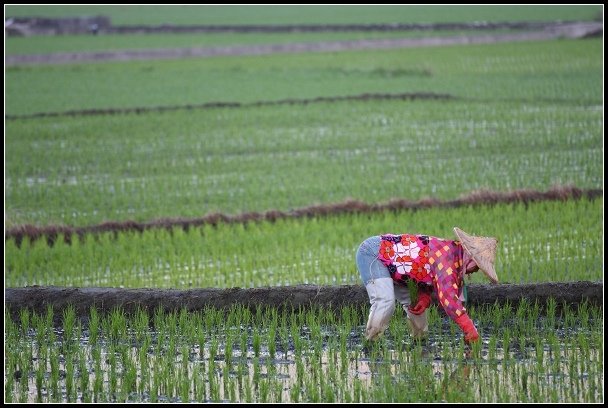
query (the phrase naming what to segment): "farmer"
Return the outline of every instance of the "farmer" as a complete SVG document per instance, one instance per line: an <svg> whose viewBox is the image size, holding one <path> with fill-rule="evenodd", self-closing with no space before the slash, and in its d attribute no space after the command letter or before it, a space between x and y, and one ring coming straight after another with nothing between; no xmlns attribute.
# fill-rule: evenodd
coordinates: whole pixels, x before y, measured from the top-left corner
<svg viewBox="0 0 608 408"><path fill-rule="evenodd" d="M365 334L367 340L376 340L387 328L395 307L395 300L399 301L407 314L408 322L412 328L414 336L419 337L428 330L428 308L431 303L431 293L435 292L436 298L447 314L463 330L465 343L469 344L479 339L479 335L463 304L464 275L469 274L481 269L494 284L498 282L494 266L496 247L498 241L494 238L471 236L455 226L454 231L459 240L449 240L425 235L403 234L398 235L388 234L368 238L360 246L356 254L356 263L370 300L371 307ZM408 282L410 286L414 284L417 289L417 302L411 305Z"/></svg>

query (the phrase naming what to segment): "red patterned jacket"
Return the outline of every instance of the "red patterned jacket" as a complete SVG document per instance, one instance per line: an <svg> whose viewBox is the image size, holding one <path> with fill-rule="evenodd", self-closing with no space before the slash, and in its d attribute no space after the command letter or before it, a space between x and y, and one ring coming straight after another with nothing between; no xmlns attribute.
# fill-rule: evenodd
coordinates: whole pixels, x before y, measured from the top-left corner
<svg viewBox="0 0 608 408"><path fill-rule="evenodd" d="M392 279L398 282L406 283L409 279L413 279L418 285L419 290L430 292L434 289L439 302L449 317L454 320L466 312L462 290L464 281L463 254L463 248L459 241L449 240L423 235L401 234L402 235L386 234L381 236L381 243L378 257L389 270Z"/></svg>

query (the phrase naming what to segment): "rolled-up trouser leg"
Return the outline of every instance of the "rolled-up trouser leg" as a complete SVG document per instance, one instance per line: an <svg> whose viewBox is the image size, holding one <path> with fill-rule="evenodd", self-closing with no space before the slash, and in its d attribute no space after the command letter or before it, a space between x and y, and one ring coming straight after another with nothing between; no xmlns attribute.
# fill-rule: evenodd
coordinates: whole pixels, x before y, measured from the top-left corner
<svg viewBox="0 0 608 408"><path fill-rule="evenodd" d="M371 307L366 329L365 337L368 339L375 339L381 335L388 326L390 318L394 312L395 302L395 298L394 285L387 267L383 263L378 260L379 249L381 244L381 236L372 236L362 242L356 253L356 264L360 274L362 282L366 288L370 301Z"/></svg>
<svg viewBox="0 0 608 408"><path fill-rule="evenodd" d="M390 319L394 312L395 302L395 296L393 280L390 278L381 278L367 284L366 288L370 301L371 307L367 324L365 336L367 340L375 340L382 335L388 326Z"/></svg>
<svg viewBox="0 0 608 408"><path fill-rule="evenodd" d="M405 310L405 307L409 306L411 302L408 287L404 284L399 283L395 283L394 288L395 295L396 299L402 306Z"/></svg>

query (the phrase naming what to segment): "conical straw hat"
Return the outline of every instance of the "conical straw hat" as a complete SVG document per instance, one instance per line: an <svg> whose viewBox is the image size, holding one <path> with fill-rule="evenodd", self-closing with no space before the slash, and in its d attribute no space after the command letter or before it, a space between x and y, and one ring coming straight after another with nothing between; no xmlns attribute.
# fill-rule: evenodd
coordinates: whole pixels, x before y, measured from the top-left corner
<svg viewBox="0 0 608 408"><path fill-rule="evenodd" d="M454 227L454 231L461 243L463 247L473 259L485 274L493 283L497 283L498 280L494 266L496 251L498 240L492 237L480 237L469 235L457 227Z"/></svg>

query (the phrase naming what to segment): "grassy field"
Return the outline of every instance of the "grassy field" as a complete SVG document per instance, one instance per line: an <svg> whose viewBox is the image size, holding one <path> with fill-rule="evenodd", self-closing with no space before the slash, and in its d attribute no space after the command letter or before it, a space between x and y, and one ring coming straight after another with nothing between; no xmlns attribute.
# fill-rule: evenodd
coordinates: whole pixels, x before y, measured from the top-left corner
<svg viewBox="0 0 608 408"><path fill-rule="evenodd" d="M103 6L77 5L11 5L5 7L5 17L39 16L44 17L69 17L104 15L110 17L113 25L160 25L164 24L187 25L236 25L273 24L277 25L296 24L348 24L415 23L463 22L486 21L494 22L515 21L592 20L600 17L602 9L601 5L499 5L473 6L443 5L427 6L423 5L405 6L387 5L347 6L333 5L329 6L317 5L291 6L287 5L243 6L195 6L187 5L177 6L169 5L160 7L156 5L107 5Z"/></svg>
<svg viewBox="0 0 608 408"><path fill-rule="evenodd" d="M166 288L287 286L301 284L333 285L360 284L354 261L354 255L360 243L369 236L392 232L409 231L453 239L453 225L474 233L498 237L500 242L496 265L501 283L521 283L580 280L602 280L602 198L591 201L545 202L528 205L501 205L486 207L389 212L379 214L334 216L310 220L281 220L274 222L210 226L184 231L180 229L122 233L115 239L113 232L97 236L89 235L82 241L74 239L71 245L60 239L50 248L43 239L31 243L25 240L19 248L12 239L5 244L5 284L10 287L33 285L73 286L77 287L98 286L135 288L142 287L161 287ZM485 283L483 274L475 274L473 282Z"/></svg>
<svg viewBox="0 0 608 408"><path fill-rule="evenodd" d="M484 35L484 31L474 30L446 31L436 31L420 30L416 31L375 32L377 31L327 32L320 33L310 32L280 33L214 33L192 34L185 33L145 34L107 34L98 36L66 35L57 36L7 37L5 51L5 55L46 54L65 52L94 52L119 51L139 49L207 47L217 47L270 44L309 43L320 42L407 38L474 36ZM523 30L505 30L492 31L492 34L522 32Z"/></svg>
<svg viewBox="0 0 608 408"><path fill-rule="evenodd" d="M93 64L8 68L7 73L6 114L16 115L84 109L104 109L165 106L176 110L160 113L62 117L10 120L6 124L5 222L10 226L24 223L85 225L106 220L196 217L215 211L231 213L295 208L353 198L369 202L383 202L394 197L417 199L424 197L453 198L479 188L503 190L526 188L545 190L556 184L574 184L581 188L599 188L602 184L601 41L587 40L403 50L173 61ZM185 105L218 101L244 103L396 92L450 95L452 100L392 100L350 101L185 110L176 109ZM404 155L409 160L407 183L398 165Z"/></svg>
<svg viewBox="0 0 608 408"><path fill-rule="evenodd" d="M484 188L504 192L521 189L547 190L555 185L572 185L582 189L603 189L603 39L590 39L425 48L132 62L5 67L5 229L26 224L85 226L112 221L200 217L213 212L236 214L251 211L288 210L355 199L370 203L387 203L391 198L451 200ZM602 309L585 303L560 310L550 299L542 313L539 303L468 308L483 340L467 349L458 326L431 306L429 335L422 344L411 339L401 307L380 342L365 345L362 337L369 307L283 312L271 308L166 312L148 311L129 316L116 309L105 315L94 308L81 322L69 305L61 312L62 327L53 327L53 310L39 316L22 309L16 322L5 312L5 402L264 402L603 402L603 358ZM70 243L5 239L5 287L48 285L74 287L177 288L286 286L299 284L340 285L360 283L354 260L358 245L369 236L385 233L422 233L453 239L452 227L499 239L496 268L500 283L603 281L603 198L325 216L132 232L89 234ZM115 24L324 24L416 22L593 20L603 6L273 6L251 7L199 6L14 6L5 6L5 16L69 16L104 14ZM298 34L290 37L265 35L83 37L6 39L8 54L228 44L351 38L355 34L324 36ZM405 99L377 98L317 100L365 94L419 95ZM234 107L186 107L213 102L234 102ZM472 275L473 283L485 283L482 273Z"/></svg>
<svg viewBox="0 0 608 408"><path fill-rule="evenodd" d="M158 61L8 67L6 71L6 115L20 115L44 112L59 112L71 110L184 105L212 102L248 102L350 95L365 93L433 92L464 98L484 99L492 102L505 100L569 102L601 106L602 97L601 88L602 75L601 40L566 40L562 41L419 48L413 49L356 51L334 53L281 54L261 56L227 57Z"/></svg>
<svg viewBox="0 0 608 408"><path fill-rule="evenodd" d="M285 210L355 198L370 203L385 202L394 197L453 199L480 188L504 191L526 188L545 190L553 186L569 184L582 188L599 188L603 185L602 140L602 76L601 39L425 48L179 60L16 67L7 68L6 113L14 116L75 110L173 107L162 113L64 116L12 119L6 122L5 225L56 224L83 226L110 220L150 220L168 217L199 217L212 212L237 213L250 211ZM332 102L288 103L284 101L358 95L366 93L447 95L441 100L340 100ZM181 109L185 105L227 101L246 105L236 108ZM594 208L591 218L596 219L601 209ZM259 101L278 104L255 105Z"/></svg>
<svg viewBox="0 0 608 408"><path fill-rule="evenodd" d="M8 225L27 223L44 224L87 225L104 221L132 219L142 221L166 217L200 217L211 212L235 213L276 209L285 210L355 198L369 203L385 202L394 197L417 199L428 197L451 199L481 188L503 191L525 188L545 190L555 185L573 184L581 188L600 188L602 184L602 110L564 104L476 103L424 101L377 101L328 103L292 106L171 112L152 114L7 121L6 206L5 218Z"/></svg>

